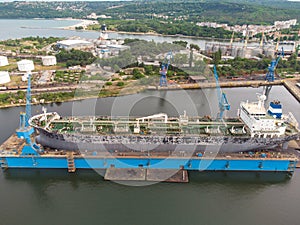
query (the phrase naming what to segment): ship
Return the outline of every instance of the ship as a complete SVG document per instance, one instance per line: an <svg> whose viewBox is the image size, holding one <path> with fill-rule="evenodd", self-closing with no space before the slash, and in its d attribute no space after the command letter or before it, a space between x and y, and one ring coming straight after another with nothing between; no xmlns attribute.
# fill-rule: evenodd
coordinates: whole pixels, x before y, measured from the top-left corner
<svg viewBox="0 0 300 225"><path fill-rule="evenodd" d="M83 153L88 151L99 152L126 152L143 151L147 152L152 151L173 153L175 151L194 153L208 150L212 152L240 152L271 149L299 138L299 132L298 123L292 113L283 114L282 105L278 100L270 102L268 109L264 105L266 99L266 95L258 95L257 101L250 102L248 101L240 103L237 118L212 119L208 116L201 117L197 116L191 117L185 112L178 117L170 117L164 113L160 113L148 116L142 117L92 116L77 116L61 117L57 112L48 112L45 110L41 114L31 117L29 123L35 130L37 134L36 139L37 143L47 148L60 150L79 151Z"/></svg>

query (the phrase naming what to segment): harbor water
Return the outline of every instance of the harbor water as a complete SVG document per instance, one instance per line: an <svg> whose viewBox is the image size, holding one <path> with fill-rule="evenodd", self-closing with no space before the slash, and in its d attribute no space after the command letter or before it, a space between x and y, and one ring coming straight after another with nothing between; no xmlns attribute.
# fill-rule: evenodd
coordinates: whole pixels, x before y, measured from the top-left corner
<svg viewBox="0 0 300 225"><path fill-rule="evenodd" d="M285 174L275 173L219 173L194 172L190 174L190 182L186 184L160 183L139 187L106 181L97 173L91 170L79 170L73 175L64 170L30 170L10 169L6 171L0 171L0 224L14 225L23 224L39 225L68 224L76 225L87 224L103 224L107 225L124 224L151 224L163 225L167 224L178 225L187 224L194 225L203 224L207 225L270 224L274 225L289 224L298 224L300 195L300 171L296 170L291 180ZM91 99L75 102L55 103L47 105L48 111L56 111L63 116L68 115L87 115L93 113L100 115L128 115L140 116L163 112L175 116L183 113L204 115L209 113L216 114L214 91L187 90L164 92L147 92L115 98ZM24 107L0 109L0 143L10 136L18 126L18 116L20 111L24 111ZM231 111L225 116L235 116L240 100L256 100L256 93L262 93L262 88L235 88L233 89L224 89L231 104ZM292 111L299 122L300 105L283 86L274 86L270 92L269 100L279 99L283 104L284 112ZM42 106L38 105L32 107L33 114L41 113Z"/></svg>
<svg viewBox="0 0 300 225"><path fill-rule="evenodd" d="M99 32L95 31L78 31L74 30L62 29L64 27L71 26L79 23L79 20L64 20L42 19L28 19L24 20L18 19L0 19L0 28L3 32L0 33L0 40L14 39L31 36L50 37L50 36L57 37L64 37L68 38L73 37L79 37L87 39L95 39L99 37ZM201 49L204 49L207 42L212 42L218 44L217 40L204 40L201 38L193 38L181 36L165 36L146 34L148 35L140 34L135 34L111 32L108 35L110 39L123 39L128 38L145 40L149 41L162 42L170 42L182 40L186 41L189 43L197 44ZM243 45L243 43L234 42L233 45ZM250 47L254 43L249 43Z"/></svg>

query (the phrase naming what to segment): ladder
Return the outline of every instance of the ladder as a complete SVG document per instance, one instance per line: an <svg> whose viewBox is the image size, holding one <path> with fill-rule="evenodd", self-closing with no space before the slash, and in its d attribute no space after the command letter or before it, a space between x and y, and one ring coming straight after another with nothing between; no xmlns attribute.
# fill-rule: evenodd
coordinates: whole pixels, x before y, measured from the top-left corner
<svg viewBox="0 0 300 225"><path fill-rule="evenodd" d="M74 159L74 157L73 152L69 152L68 151L67 156L68 172L70 173L74 173L76 170Z"/></svg>
<svg viewBox="0 0 300 225"><path fill-rule="evenodd" d="M290 160L290 162L287 169L287 171L291 176L293 174L295 170L297 165L297 161L295 160Z"/></svg>
<svg viewBox="0 0 300 225"><path fill-rule="evenodd" d="M8 166L7 162L5 158L2 158L0 161L0 166L4 171L8 169Z"/></svg>

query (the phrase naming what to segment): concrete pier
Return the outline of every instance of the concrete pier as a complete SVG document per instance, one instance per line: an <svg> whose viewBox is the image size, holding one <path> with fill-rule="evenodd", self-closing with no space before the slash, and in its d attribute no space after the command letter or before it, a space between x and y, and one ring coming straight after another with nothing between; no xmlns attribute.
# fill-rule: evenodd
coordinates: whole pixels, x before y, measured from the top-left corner
<svg viewBox="0 0 300 225"><path fill-rule="evenodd" d="M282 85L284 81L280 80L276 80L273 82L260 81L256 81L250 80L252 81L248 81L242 80L244 81L232 81L220 82L220 87L226 88L243 87L255 87L264 86L269 85L267 86L278 85ZM171 90L190 89L201 89L212 88L216 88L216 86L215 82L211 82L207 83L203 82L203 83L182 84L178 84L170 85L166 87L164 87L156 86L158 87L150 86L146 89L150 90Z"/></svg>
<svg viewBox="0 0 300 225"><path fill-rule="evenodd" d="M234 81L220 82L220 87L224 88L245 87L253 87L266 86L283 85L300 103L300 88L298 87L297 86L297 82L300 82L300 78L290 78L288 79L276 80L272 82L262 81L257 81L253 80L249 81L250 80L244 81L246 80L240 81ZM180 84L170 85L166 87L158 87L150 86L146 89L151 90L157 90L161 91L172 90L193 89L201 89L212 88L216 88L216 84L214 82L210 83L202 83L184 84Z"/></svg>
<svg viewBox="0 0 300 225"><path fill-rule="evenodd" d="M300 101L300 89L297 85L297 82L299 82L300 78L296 79L293 79L285 80L284 79L283 84L289 91L298 101L299 103Z"/></svg>

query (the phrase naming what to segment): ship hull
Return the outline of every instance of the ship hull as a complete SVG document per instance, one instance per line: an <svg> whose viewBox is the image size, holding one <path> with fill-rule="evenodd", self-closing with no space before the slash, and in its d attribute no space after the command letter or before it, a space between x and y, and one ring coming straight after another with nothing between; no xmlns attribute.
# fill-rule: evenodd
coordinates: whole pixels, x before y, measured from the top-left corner
<svg viewBox="0 0 300 225"><path fill-rule="evenodd" d="M237 152L270 149L296 138L296 135L287 136L280 138L257 138L245 137L209 136L211 137L203 136L186 136L182 137L166 136L165 137L159 136L153 136L123 135L116 135L112 136L104 135L64 134L50 132L41 128L37 128L39 135L37 138L37 142L43 146L54 149L85 152L84 151L116 152L137 151L153 151L172 152L177 151L180 153L189 153L202 151L217 152Z"/></svg>

